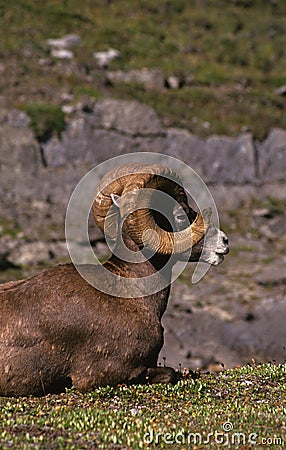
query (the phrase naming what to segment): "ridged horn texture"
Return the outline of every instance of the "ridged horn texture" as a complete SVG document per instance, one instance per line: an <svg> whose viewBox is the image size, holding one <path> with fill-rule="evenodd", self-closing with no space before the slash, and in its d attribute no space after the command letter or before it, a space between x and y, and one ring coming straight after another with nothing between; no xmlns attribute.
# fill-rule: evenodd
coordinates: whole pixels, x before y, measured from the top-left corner
<svg viewBox="0 0 286 450"><path fill-rule="evenodd" d="M180 179L177 174L168 168L155 165L149 166L135 163L117 167L106 174L98 185L93 206L93 212L95 220L100 229L110 238L116 238L117 232L117 221L115 217L118 212L112 212L111 208L113 204L111 193L121 197L120 206L120 214L124 221L123 229L139 246L146 245L153 251L162 254L178 254L188 251L203 238L209 225L211 217L211 209L205 209L202 214L198 214L190 226L181 231L175 232L170 232L163 229L155 222L151 209L152 197L149 190L154 189L161 190L172 197L187 210L188 204L186 194L180 183Z"/></svg>

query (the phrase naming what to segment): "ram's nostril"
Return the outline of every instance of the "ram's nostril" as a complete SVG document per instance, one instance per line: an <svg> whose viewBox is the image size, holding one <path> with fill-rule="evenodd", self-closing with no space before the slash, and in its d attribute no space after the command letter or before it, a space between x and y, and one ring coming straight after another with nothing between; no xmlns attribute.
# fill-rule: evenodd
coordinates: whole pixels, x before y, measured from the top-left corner
<svg viewBox="0 0 286 450"><path fill-rule="evenodd" d="M223 236L223 243L226 245L228 245L229 241L227 237L225 236Z"/></svg>

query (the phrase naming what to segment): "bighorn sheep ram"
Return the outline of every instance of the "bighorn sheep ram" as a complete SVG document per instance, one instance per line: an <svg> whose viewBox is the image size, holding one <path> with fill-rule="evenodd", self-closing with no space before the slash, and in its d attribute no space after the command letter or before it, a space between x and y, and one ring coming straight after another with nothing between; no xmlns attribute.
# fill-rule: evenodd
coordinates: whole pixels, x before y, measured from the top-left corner
<svg viewBox="0 0 286 450"><path fill-rule="evenodd" d="M146 188L152 192L164 192L175 199L178 204L173 210L173 224L164 220L163 216L152 209L152 197L148 199L149 204L133 212L122 220L122 234L125 247L133 252L153 252L151 257L138 263L125 261L114 255L104 264L103 268L121 277L139 279L159 272L161 278L167 279L166 287L150 295L134 291L128 295L115 296L99 291L81 277L73 264L61 265L43 272L26 280L5 283L0 286L0 396L13 396L42 395L61 392L71 385L85 393L98 386L115 385L119 383L172 382L176 381L176 373L171 367L157 367L158 356L163 344L163 329L160 321L167 305L171 280L171 267L174 262L180 260L197 261L202 256L204 260L214 265L219 264L228 250L227 236L210 222L210 215L208 211L198 214L188 206L186 193L180 185L178 176L169 169L157 166L145 166L134 164L114 169L104 177L97 191L93 206L94 217L101 230L110 226L110 236L114 231L114 221L105 222L111 205L117 212L117 221L121 220L130 201L125 194L140 192ZM98 265L89 265L87 270L95 276L102 276ZM166 263L173 257L171 265Z"/></svg>

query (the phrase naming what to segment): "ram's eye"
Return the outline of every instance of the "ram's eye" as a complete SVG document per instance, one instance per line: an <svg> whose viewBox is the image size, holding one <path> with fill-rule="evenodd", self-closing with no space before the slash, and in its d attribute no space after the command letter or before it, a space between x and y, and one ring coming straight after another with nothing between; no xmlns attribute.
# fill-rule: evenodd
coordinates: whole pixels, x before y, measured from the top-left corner
<svg viewBox="0 0 286 450"><path fill-rule="evenodd" d="M186 215L177 215L176 218L176 220L181 221L186 221L187 219Z"/></svg>
<svg viewBox="0 0 286 450"><path fill-rule="evenodd" d="M180 231L187 227L189 224L188 218L186 214L182 213L177 213L179 214L175 214L175 226L177 231Z"/></svg>

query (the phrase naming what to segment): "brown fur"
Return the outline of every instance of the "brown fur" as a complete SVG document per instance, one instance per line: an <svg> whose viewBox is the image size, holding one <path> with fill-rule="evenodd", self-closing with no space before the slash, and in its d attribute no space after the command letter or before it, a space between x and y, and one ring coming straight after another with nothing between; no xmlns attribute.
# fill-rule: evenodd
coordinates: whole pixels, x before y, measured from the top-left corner
<svg viewBox="0 0 286 450"><path fill-rule="evenodd" d="M161 325L161 318L166 308L169 292L169 287L147 297L128 298L112 297L97 290L86 282L78 273L72 264L66 264L43 272L29 279L0 285L0 396L11 396L43 395L52 392L61 392L66 387L73 386L83 392L89 391L98 386L140 382L173 382L176 378L175 370L168 368L156 368L158 355L163 343L163 329ZM126 263L113 256L106 266L111 270L129 277L134 277L150 275L157 271L149 261L139 264ZM90 266L86 268L95 276L101 276L100 267Z"/></svg>

